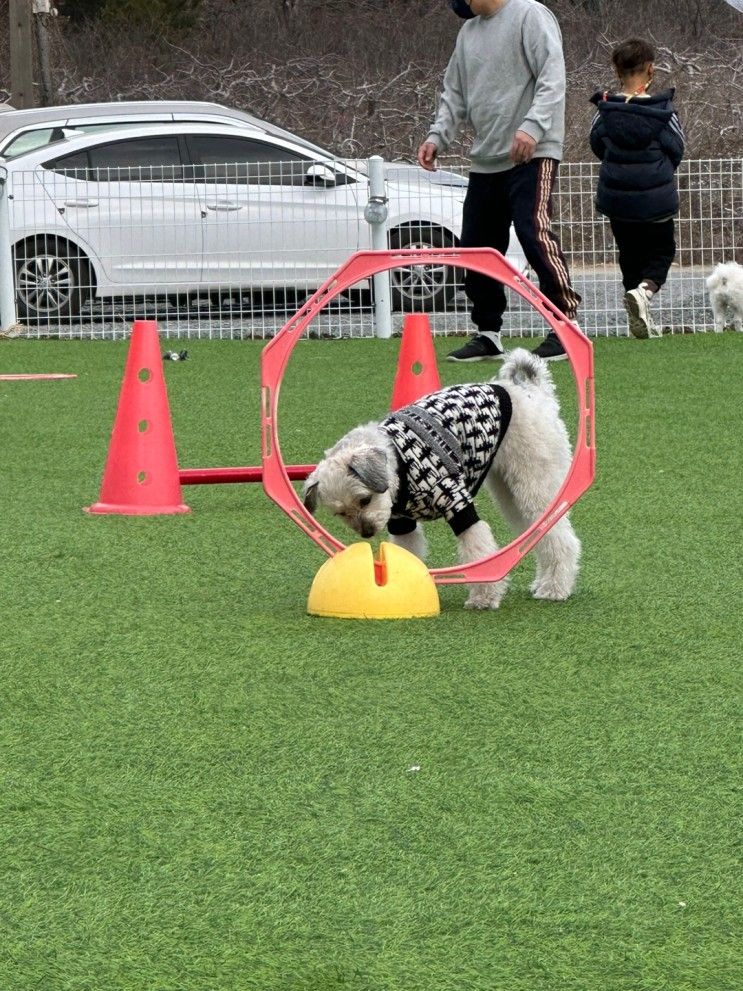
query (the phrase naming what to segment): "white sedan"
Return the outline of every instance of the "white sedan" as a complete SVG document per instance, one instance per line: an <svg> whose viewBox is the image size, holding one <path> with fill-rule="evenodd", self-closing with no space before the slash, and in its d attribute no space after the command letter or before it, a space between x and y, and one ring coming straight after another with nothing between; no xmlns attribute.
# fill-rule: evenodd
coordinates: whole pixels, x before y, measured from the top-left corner
<svg viewBox="0 0 743 991"><path fill-rule="evenodd" d="M370 247L370 229L362 216L368 195L368 178L362 169L305 145L246 126L180 122L157 124L73 137L6 159L19 317L27 321L52 322L76 315L89 300L150 295L208 294L224 297L246 291L280 288L307 292L316 289L353 251ZM387 183L390 247L456 245L467 181L454 174L441 174L434 183L417 168L400 168ZM456 292L459 274L450 268L425 266L392 272L393 306L403 310L443 308Z"/></svg>

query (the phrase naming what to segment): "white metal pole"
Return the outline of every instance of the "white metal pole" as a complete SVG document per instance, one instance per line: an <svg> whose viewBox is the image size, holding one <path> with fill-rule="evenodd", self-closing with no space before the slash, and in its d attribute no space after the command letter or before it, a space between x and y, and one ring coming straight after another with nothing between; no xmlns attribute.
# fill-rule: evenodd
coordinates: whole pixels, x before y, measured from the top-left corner
<svg viewBox="0 0 743 991"><path fill-rule="evenodd" d="M369 174L369 198L365 211L365 218L371 227L371 243L374 250L388 251L387 202L384 163L383 157L373 156L368 160ZM389 339L392 335L392 310L389 271L376 273L373 277L375 334L378 338Z"/></svg>
<svg viewBox="0 0 743 991"><path fill-rule="evenodd" d="M0 331L6 333L17 328L17 316L10 229L10 221L8 197L8 174L6 169L0 167Z"/></svg>

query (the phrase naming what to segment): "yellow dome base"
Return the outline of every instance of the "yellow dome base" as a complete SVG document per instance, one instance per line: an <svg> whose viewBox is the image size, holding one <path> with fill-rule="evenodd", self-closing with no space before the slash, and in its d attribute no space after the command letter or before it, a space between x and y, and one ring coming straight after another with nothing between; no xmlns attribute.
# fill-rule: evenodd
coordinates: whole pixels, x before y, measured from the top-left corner
<svg viewBox="0 0 743 991"><path fill-rule="evenodd" d="M324 617L348 619L411 619L437 616L440 611L439 597L435 583L424 563L407 550L387 542L382 542L379 549L380 559L375 563L371 545L364 542L352 544L326 561L316 575L310 591L307 608L309 614Z"/></svg>

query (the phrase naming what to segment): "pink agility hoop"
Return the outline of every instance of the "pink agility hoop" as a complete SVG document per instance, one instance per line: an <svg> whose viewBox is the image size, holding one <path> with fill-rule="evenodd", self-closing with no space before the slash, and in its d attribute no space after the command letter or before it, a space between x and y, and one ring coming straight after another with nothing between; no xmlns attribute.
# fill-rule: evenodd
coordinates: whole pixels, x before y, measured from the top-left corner
<svg viewBox="0 0 743 991"><path fill-rule="evenodd" d="M346 546L319 525L306 509L291 483L281 456L278 432L278 402L281 383L292 350L311 321L339 294L360 281L386 270L417 265L443 265L472 270L496 279L516 292L541 314L562 343L568 355L576 385L579 417L576 447L570 469L561 488L540 518L515 540L489 557L457 567L431 569L431 575L438 584L499 581L520 561L591 485L595 476L595 439L593 349L589 339L498 252L492 249L403 249L396 251L362 251L355 254L313 294L263 350L261 363L262 379L262 457L264 490L316 544L331 557Z"/></svg>

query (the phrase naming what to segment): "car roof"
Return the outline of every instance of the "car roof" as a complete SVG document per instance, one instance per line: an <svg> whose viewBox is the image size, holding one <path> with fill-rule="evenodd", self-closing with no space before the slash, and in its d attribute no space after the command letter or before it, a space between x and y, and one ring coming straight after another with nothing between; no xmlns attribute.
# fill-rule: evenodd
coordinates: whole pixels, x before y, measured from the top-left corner
<svg viewBox="0 0 743 991"><path fill-rule="evenodd" d="M0 119L0 136L20 126L79 117L102 117L134 114L188 112L220 113L248 120L252 119L249 115L215 103L200 101L113 101L107 102L51 106L8 111Z"/></svg>
<svg viewBox="0 0 743 991"><path fill-rule="evenodd" d="M216 103L204 101L117 101L66 105L20 110L9 109L0 115L0 143L20 128L49 123L69 121L72 127L75 119L110 118L131 115L141 115L198 114L227 117L244 124L326 154L321 147L274 124L239 110Z"/></svg>

